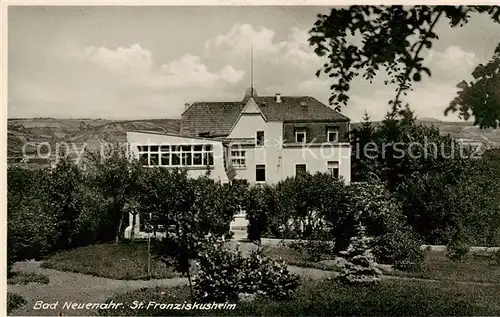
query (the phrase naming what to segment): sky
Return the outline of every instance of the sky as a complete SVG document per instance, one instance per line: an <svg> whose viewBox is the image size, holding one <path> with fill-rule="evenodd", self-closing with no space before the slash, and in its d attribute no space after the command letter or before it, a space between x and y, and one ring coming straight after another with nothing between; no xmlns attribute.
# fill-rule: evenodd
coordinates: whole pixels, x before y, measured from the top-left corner
<svg viewBox="0 0 500 317"><path fill-rule="evenodd" d="M251 44L254 51L254 87L259 95L308 95L328 104L330 82L326 76L315 77L315 72L327 61L316 56L306 41L318 13L328 13L329 7L260 7L256 6L236 7L182 7L178 6L146 7L58 7L10 6L8 13L8 117L102 118L115 119L179 118L187 103L202 101L242 101L246 89L250 86ZM424 52L425 62L432 72L432 77L425 77L404 100L410 104L419 118L433 118L449 121L459 120L456 115L444 116L444 110L457 92L456 85L463 80L470 80L474 67L490 59L500 39L500 25L494 23L486 16L477 15L463 28L450 28L444 20L437 25L436 30L440 38L431 49ZM394 88L384 84L381 76L371 84L360 78L353 81L350 92L350 101L341 111L353 121L360 121L365 111L375 120L381 120L389 109L387 101L394 97Z"/></svg>

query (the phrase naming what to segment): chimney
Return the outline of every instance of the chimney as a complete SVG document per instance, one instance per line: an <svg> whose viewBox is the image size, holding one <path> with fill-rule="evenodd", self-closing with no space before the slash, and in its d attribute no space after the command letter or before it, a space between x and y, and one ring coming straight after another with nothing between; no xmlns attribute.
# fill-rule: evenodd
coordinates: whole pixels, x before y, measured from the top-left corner
<svg viewBox="0 0 500 317"><path fill-rule="evenodd" d="M280 103L282 102L281 97L281 93L276 93L275 97L275 101L276 103Z"/></svg>
<svg viewBox="0 0 500 317"><path fill-rule="evenodd" d="M190 104L189 103L185 103L184 108L186 110L189 108Z"/></svg>

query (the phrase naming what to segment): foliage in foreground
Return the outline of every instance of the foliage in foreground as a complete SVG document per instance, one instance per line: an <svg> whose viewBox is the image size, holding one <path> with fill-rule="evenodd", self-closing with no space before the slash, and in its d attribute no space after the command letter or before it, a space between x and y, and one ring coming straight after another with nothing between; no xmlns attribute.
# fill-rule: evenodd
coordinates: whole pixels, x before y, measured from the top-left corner
<svg viewBox="0 0 500 317"><path fill-rule="evenodd" d="M276 300L283 300L291 298L299 284L299 277L289 271L285 262L277 262L262 254L262 250L255 250L245 257L239 249L233 250L224 247L222 241L208 237L207 242L203 245L203 249L198 259L199 270L194 280L196 300L204 302L237 302L240 294L259 296Z"/></svg>
<svg viewBox="0 0 500 317"><path fill-rule="evenodd" d="M395 97L389 101L394 113L401 108L403 96L412 88L412 83L421 81L424 74L431 77L431 70L425 66L427 62L423 57L439 37L436 25L443 20L453 28L460 27L468 23L471 18L475 19L481 14L495 23L500 23L500 6L363 6L356 5L342 8L333 8L329 14L320 14L310 31L309 44L313 46L316 54L325 58L325 65L315 74L319 76L322 72L332 79L330 104L335 104L339 110L342 104L346 105L349 99L350 82L359 75L371 82L380 71L385 71L389 77L385 84L396 85ZM475 81L469 84L464 82L459 86L462 90L446 111L458 111L466 120L472 113L475 117L475 123L483 127L498 127L500 122L500 97L498 93L498 77L500 66L500 46L498 46L491 61L485 65L478 65L473 74ZM351 41L354 35L362 37L363 41Z"/></svg>
<svg viewBox="0 0 500 317"><path fill-rule="evenodd" d="M341 315L360 316L393 316L403 314L413 316L447 315L452 316L483 315L496 315L500 314L500 308L495 304L500 293L500 289L494 286L480 285L468 285L453 283L410 281L386 281L366 287L355 287L343 285L331 280L304 281L298 289L294 298L288 301L278 302L263 298L250 302L239 302L234 310L180 310L156 309L140 310L140 315L149 316L191 316L195 315L240 316L333 316ZM127 302L138 301L162 303L180 303L189 302L189 290L187 286L171 288L152 288L139 290L117 295L111 298L115 302ZM118 316L137 315L138 311L124 307L123 309L99 311L101 316L114 315Z"/></svg>
<svg viewBox="0 0 500 317"><path fill-rule="evenodd" d="M21 307L25 305L27 302L23 297L15 293L11 293L7 292L7 313L9 313L16 309Z"/></svg>

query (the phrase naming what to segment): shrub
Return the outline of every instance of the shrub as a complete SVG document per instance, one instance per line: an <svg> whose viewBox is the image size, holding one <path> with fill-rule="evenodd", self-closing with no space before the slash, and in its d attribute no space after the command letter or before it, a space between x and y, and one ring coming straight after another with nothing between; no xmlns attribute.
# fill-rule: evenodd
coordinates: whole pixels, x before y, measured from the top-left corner
<svg viewBox="0 0 500 317"><path fill-rule="evenodd" d="M404 271L418 271L422 266L424 259L424 251L420 249L421 244L420 241L412 231L411 228L406 228L402 226L403 230L399 229L386 233L378 237L376 240L373 252L379 262L383 264L392 264L396 269Z"/></svg>
<svg viewBox="0 0 500 317"><path fill-rule="evenodd" d="M465 242L461 241L458 239L454 239L447 247L447 257L453 261L461 261L465 259L465 258L468 254L470 250L470 246L465 243Z"/></svg>
<svg viewBox="0 0 500 317"><path fill-rule="evenodd" d="M408 177L398 186L397 193L402 204L404 212L407 217L408 222L428 244L450 244L457 235L457 230L461 231L461 239L468 244L475 245L493 245L498 242L498 229L500 225L500 189L498 178L488 164L481 160L450 161L449 166L445 169L416 173Z"/></svg>
<svg viewBox="0 0 500 317"><path fill-rule="evenodd" d="M306 174L288 178L275 185L258 185L250 188L250 193L244 208L247 212L249 239L254 241L262 237L286 238L321 239L328 237L328 233L324 228L324 217L328 215L333 219L339 219L339 215L343 213L342 192L344 185L343 181L325 173L317 173L312 175Z"/></svg>
<svg viewBox="0 0 500 317"><path fill-rule="evenodd" d="M333 244L329 241L303 241L299 242L293 242L288 245L293 250L300 252L304 257L306 261L318 262L319 261L331 258L332 254L334 254L333 249Z"/></svg>
<svg viewBox="0 0 500 317"><path fill-rule="evenodd" d="M104 197L99 189L92 185L91 180L89 180L83 193L81 198L82 204L81 212L76 221L77 225L76 230L77 234L75 235L73 243L75 247L86 246L92 244L111 241L115 239L116 219L112 219L113 214L108 207L110 201Z"/></svg>
<svg viewBox="0 0 500 317"><path fill-rule="evenodd" d="M243 276L240 283L243 285L243 293L253 293L272 300L286 300L291 298L299 284L299 276L288 271L287 264L283 262L274 261L270 258L262 255L262 250L258 249L252 251L243 264ZM252 286L256 284L256 289Z"/></svg>
<svg viewBox="0 0 500 317"><path fill-rule="evenodd" d="M499 250L495 252L494 251L493 258L495 262L497 266L498 264L500 267L500 250Z"/></svg>
<svg viewBox="0 0 500 317"><path fill-rule="evenodd" d="M7 295L7 312L9 313L16 309L21 307L25 305L27 302L23 297L17 294L8 292Z"/></svg>
<svg viewBox="0 0 500 317"><path fill-rule="evenodd" d="M256 185L249 188L248 197L243 206L246 212L246 218L248 221L247 234L250 241L260 240L261 237L266 236L272 236L273 233L279 236L281 230L271 223L275 217L272 216L273 212L277 212L277 201L275 188L269 185L265 184L263 185Z"/></svg>
<svg viewBox="0 0 500 317"><path fill-rule="evenodd" d="M40 259L54 250L53 244L54 238L57 234L54 218L46 212L40 199L33 197L28 197L16 207L9 206L8 214L7 253L8 263L11 264L16 261L20 261L28 259Z"/></svg>
<svg viewBox="0 0 500 317"><path fill-rule="evenodd" d="M7 173L7 188L8 195L7 200L8 206L7 219L8 223L7 240L7 263L8 275L12 264L16 261L20 261L34 258L39 259L53 249L52 246L55 233L54 220L46 211L44 207L45 200L43 193L44 184L48 177L48 173L42 170L38 171L29 170L17 167L9 167Z"/></svg>
<svg viewBox="0 0 500 317"><path fill-rule="evenodd" d="M235 252L224 248L223 242L207 237L207 242L201 246L204 249L200 253L198 258L197 265L199 269L197 274L193 280L195 297L199 300L207 302L215 301L216 302L236 302L238 299L238 294L242 292L243 285L239 283L240 279L239 275L242 274L243 262L244 262L242 253L238 250Z"/></svg>
<svg viewBox="0 0 500 317"><path fill-rule="evenodd" d="M351 219L344 231L342 238L352 237L356 225L354 219L358 218L362 225L366 226L366 231L368 235L374 238L372 243L373 253L379 263L390 264L397 266L401 269L417 269L421 264L423 260L423 254L420 248L420 242L413 233L413 231L405 225L406 221L399 204L395 198L383 184L377 183L362 183L358 184L351 184L348 189L349 195L348 211L347 214ZM336 244L344 245L345 242L336 240ZM360 215L356 217L353 215Z"/></svg>
<svg viewBox="0 0 500 317"><path fill-rule="evenodd" d="M202 246L203 251L199 254L199 270L194 279L194 288L197 299L206 302L234 302L239 300L239 294L253 294L276 300L290 299L299 284L299 277L289 272L285 263L280 263L262 255L262 250L252 251L248 257L244 257L240 250L233 251L223 246L223 241L208 236L206 241Z"/></svg>

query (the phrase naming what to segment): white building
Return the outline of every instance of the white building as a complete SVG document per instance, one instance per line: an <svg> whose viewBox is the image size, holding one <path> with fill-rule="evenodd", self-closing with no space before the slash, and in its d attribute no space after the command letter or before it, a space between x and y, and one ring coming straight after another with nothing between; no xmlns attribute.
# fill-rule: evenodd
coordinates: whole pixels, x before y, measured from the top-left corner
<svg viewBox="0 0 500 317"><path fill-rule="evenodd" d="M348 137L350 119L310 96L283 96L279 95L262 97L256 95L254 88L248 88L243 101L231 102L196 102L187 107L181 118L181 127L178 134L168 135L149 132L127 132L127 138L131 151L143 162L144 166L160 166L166 168L185 167L191 177L203 176L209 168L211 177L222 182L228 182L234 179L245 179L252 183L265 183L272 184L306 171L313 174L317 172L329 172L349 183L351 168L351 150ZM234 226L244 226L243 215L239 215L235 221ZM135 234L140 237L139 219L136 219ZM125 235L131 235L132 219Z"/></svg>

